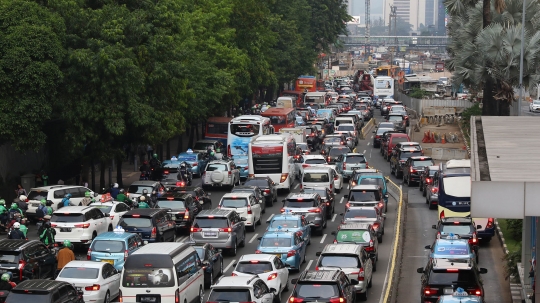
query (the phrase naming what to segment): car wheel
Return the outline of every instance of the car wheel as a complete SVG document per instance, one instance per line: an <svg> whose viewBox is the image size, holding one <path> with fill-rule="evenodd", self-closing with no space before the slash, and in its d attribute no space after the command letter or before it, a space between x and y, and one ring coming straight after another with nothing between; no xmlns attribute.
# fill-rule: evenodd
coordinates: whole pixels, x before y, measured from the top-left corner
<svg viewBox="0 0 540 303"><path fill-rule="evenodd" d="M108 290L107 292L103 302L105 303L109 303L111 302L110 293Z"/></svg>
<svg viewBox="0 0 540 303"><path fill-rule="evenodd" d="M339 193L337 194L341 193L342 188L341 190L341 188L339 189L336 188L336 193Z"/></svg>
<svg viewBox="0 0 540 303"><path fill-rule="evenodd" d="M425 203L425 204L429 204L429 202L426 196ZM424 194L424 196L425 196L425 195Z"/></svg>
<svg viewBox="0 0 540 303"><path fill-rule="evenodd" d="M367 289L365 293L361 293L360 296L360 301L367 301Z"/></svg>
<svg viewBox="0 0 540 303"><path fill-rule="evenodd" d="M243 234L244 236L242 240L239 244L238 246L240 247L244 247L245 245L246 236L246 232L245 229Z"/></svg>
<svg viewBox="0 0 540 303"><path fill-rule="evenodd" d="M422 196L426 197L427 192L427 188L424 186L423 185Z"/></svg>
<svg viewBox="0 0 540 303"><path fill-rule="evenodd" d="M199 292L199 303L204 303L204 289L203 291L202 287L200 287Z"/></svg>
<svg viewBox="0 0 540 303"><path fill-rule="evenodd" d="M220 264L220 270L219 275L222 276L224 272L223 271L223 260L221 257Z"/></svg>
<svg viewBox="0 0 540 303"><path fill-rule="evenodd" d="M377 267L376 262L373 262L373 272L376 272L377 271Z"/></svg>
<svg viewBox="0 0 540 303"><path fill-rule="evenodd" d="M377 238L379 243L383 243L383 237L381 234L381 236Z"/></svg>
<svg viewBox="0 0 540 303"><path fill-rule="evenodd" d="M235 240L234 245L230 250L230 255L235 256L237 255L237 244Z"/></svg>
<svg viewBox="0 0 540 303"><path fill-rule="evenodd" d="M108 230L109 232L113 231L113 229L112 225L109 225Z"/></svg>
<svg viewBox="0 0 540 303"><path fill-rule="evenodd" d="M287 279L286 284L284 288L283 291L289 291L289 282Z"/></svg>
<svg viewBox="0 0 540 303"><path fill-rule="evenodd" d="M423 192L423 186L422 182L419 182L419 191Z"/></svg>
<svg viewBox="0 0 540 303"><path fill-rule="evenodd" d="M372 276L368 283L367 287L370 288L372 287Z"/></svg>
<svg viewBox="0 0 540 303"><path fill-rule="evenodd" d="M256 225L261 225L261 216L260 216L256 223Z"/></svg>

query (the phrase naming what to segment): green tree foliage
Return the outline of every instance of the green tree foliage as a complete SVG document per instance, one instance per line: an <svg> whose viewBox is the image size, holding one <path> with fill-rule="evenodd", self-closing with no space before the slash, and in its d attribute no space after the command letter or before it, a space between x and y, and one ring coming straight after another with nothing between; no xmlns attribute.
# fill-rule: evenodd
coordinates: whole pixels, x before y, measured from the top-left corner
<svg viewBox="0 0 540 303"><path fill-rule="evenodd" d="M331 45L337 41L338 35L345 35L347 32L346 22L352 21L352 17L347 12L347 1L343 0L307 0L311 8L311 15L309 27L314 47L319 50L328 51L330 45Z"/></svg>

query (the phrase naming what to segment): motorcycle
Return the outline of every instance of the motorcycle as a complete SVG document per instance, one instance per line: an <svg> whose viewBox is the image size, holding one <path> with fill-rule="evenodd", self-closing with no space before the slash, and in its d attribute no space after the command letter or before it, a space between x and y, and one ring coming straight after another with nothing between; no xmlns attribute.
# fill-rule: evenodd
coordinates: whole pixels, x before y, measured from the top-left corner
<svg viewBox="0 0 540 303"><path fill-rule="evenodd" d="M5 302L7 297L10 293L10 291L6 290L0 290L0 303L4 303Z"/></svg>
<svg viewBox="0 0 540 303"><path fill-rule="evenodd" d="M143 181L150 180L151 174L150 172L141 172L140 176L139 181Z"/></svg>
<svg viewBox="0 0 540 303"><path fill-rule="evenodd" d="M188 185L186 186L191 186L192 182L192 174L190 170L188 168L184 174L183 175L180 171L178 175L178 180L177 184L181 184L178 186L183 186Z"/></svg>

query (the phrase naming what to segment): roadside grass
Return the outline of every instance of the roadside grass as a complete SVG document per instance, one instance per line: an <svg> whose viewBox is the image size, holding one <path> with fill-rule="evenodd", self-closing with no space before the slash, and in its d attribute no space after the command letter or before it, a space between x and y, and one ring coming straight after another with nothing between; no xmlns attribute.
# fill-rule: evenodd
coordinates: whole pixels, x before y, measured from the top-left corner
<svg viewBox="0 0 540 303"><path fill-rule="evenodd" d="M506 219L499 219L497 220L499 224L499 225L504 236L505 242L510 253L519 251L521 248L521 240L518 241L512 237L510 231L508 227L508 220Z"/></svg>

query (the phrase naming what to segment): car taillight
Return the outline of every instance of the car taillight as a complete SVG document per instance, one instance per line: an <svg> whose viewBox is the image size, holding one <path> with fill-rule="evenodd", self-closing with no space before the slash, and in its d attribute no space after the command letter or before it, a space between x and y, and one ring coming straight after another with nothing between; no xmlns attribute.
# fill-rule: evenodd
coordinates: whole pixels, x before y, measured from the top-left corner
<svg viewBox="0 0 540 303"><path fill-rule="evenodd" d="M267 194L270 194L270 189L266 189L263 191Z"/></svg>
<svg viewBox="0 0 540 303"><path fill-rule="evenodd" d="M110 219L113 220L114 219L114 215L110 215Z"/></svg>
<svg viewBox="0 0 540 303"><path fill-rule="evenodd" d="M51 223L51 227L54 228L58 227L57 226L57 224Z"/></svg>
<svg viewBox="0 0 540 303"><path fill-rule="evenodd" d="M281 174L280 183L284 183L288 177L288 174Z"/></svg>
<svg viewBox="0 0 540 303"><path fill-rule="evenodd" d="M327 158L327 161L331 161L331 157L329 155Z"/></svg>
<svg viewBox="0 0 540 303"><path fill-rule="evenodd" d="M417 171L412 167L410 167L410 172L412 173Z"/></svg>
<svg viewBox="0 0 540 303"><path fill-rule="evenodd" d="M243 168L245 169L243 170L248 170L250 168L247 166Z"/></svg>
<svg viewBox="0 0 540 303"><path fill-rule="evenodd" d="M190 231L193 232L199 232L203 230L200 228L191 227Z"/></svg>
<svg viewBox="0 0 540 303"><path fill-rule="evenodd" d="M230 228L220 228L219 231L224 232L230 232L228 233L232 232L232 228L228 227Z"/></svg>
<svg viewBox="0 0 540 303"><path fill-rule="evenodd" d="M259 250L256 250L255 252L256 254L260 254L263 252Z"/></svg>
<svg viewBox="0 0 540 303"><path fill-rule="evenodd" d="M186 211L184 215L184 219L189 219L189 211Z"/></svg>
<svg viewBox="0 0 540 303"><path fill-rule="evenodd" d="M340 142L341 145L345 145L345 142L343 141Z"/></svg>
<svg viewBox="0 0 540 303"><path fill-rule="evenodd" d="M469 243L474 245L475 244L479 243L478 242L478 240L476 232L475 232L469 240Z"/></svg>
<svg viewBox="0 0 540 303"><path fill-rule="evenodd" d="M435 295L437 294L439 289L438 288L424 287L424 295L429 296Z"/></svg>
<svg viewBox="0 0 540 303"><path fill-rule="evenodd" d="M89 228L90 224L91 223L83 223L81 224L75 224L74 227L77 228L82 228L84 229Z"/></svg>
<svg viewBox="0 0 540 303"><path fill-rule="evenodd" d="M475 290L474 292L470 292L475 294L473 295L479 296L483 295L482 294L481 290L479 289Z"/></svg>
<svg viewBox="0 0 540 303"><path fill-rule="evenodd" d="M364 274L364 269L362 268L360 268L360 271L358 273L358 281L364 281L365 273Z"/></svg>
<svg viewBox="0 0 540 303"><path fill-rule="evenodd" d="M379 208L383 208L384 207L384 203L380 202L379 201L378 206Z"/></svg>
<svg viewBox="0 0 540 303"><path fill-rule="evenodd" d="M351 182L352 187L353 186L356 186L356 182L352 181L354 182Z"/></svg>
<svg viewBox="0 0 540 303"><path fill-rule="evenodd" d="M311 209L307 212L314 213L319 213L322 211L318 208L314 209Z"/></svg>
<svg viewBox="0 0 540 303"><path fill-rule="evenodd" d="M277 278L277 273L272 273L272 274L268 276L267 280L269 281L273 280Z"/></svg>
<svg viewBox="0 0 540 303"><path fill-rule="evenodd" d="M227 147L227 154L230 159L232 156L230 143Z"/></svg>
<svg viewBox="0 0 540 303"><path fill-rule="evenodd" d="M342 167L343 170L346 170L346 164L347 163L343 162Z"/></svg>
<svg viewBox="0 0 540 303"><path fill-rule="evenodd" d="M252 214L252 210L250 205L248 205L247 208L247 214Z"/></svg>
<svg viewBox="0 0 540 303"><path fill-rule="evenodd" d="M369 167L369 165L367 161L366 161L365 165L366 163L366 169L370 168Z"/></svg>
<svg viewBox="0 0 540 303"><path fill-rule="evenodd" d="M445 216L444 211L445 210L441 211L440 215L440 219L443 219Z"/></svg>
<svg viewBox="0 0 540 303"><path fill-rule="evenodd" d="M229 177L232 176L232 171L228 171L228 175Z"/></svg>
<svg viewBox="0 0 540 303"><path fill-rule="evenodd" d="M301 298L292 297L289 298L289 303L301 303L305 300Z"/></svg>
<svg viewBox="0 0 540 303"><path fill-rule="evenodd" d="M298 231L296 234L300 237L304 234L303 233L302 231Z"/></svg>
<svg viewBox="0 0 540 303"><path fill-rule="evenodd" d="M283 208L279 211L282 213L286 212L285 211L285 209Z"/></svg>
<svg viewBox="0 0 540 303"><path fill-rule="evenodd" d="M379 229L380 225L379 223L374 223L373 225L373 229L377 231Z"/></svg>
<svg viewBox="0 0 540 303"><path fill-rule="evenodd" d="M237 276L237 274L233 273L232 272L231 276Z"/></svg>
<svg viewBox="0 0 540 303"><path fill-rule="evenodd" d="M151 238L156 238L157 234L157 230L156 227L153 227L151 233Z"/></svg>
<svg viewBox="0 0 540 303"><path fill-rule="evenodd" d="M296 250L291 250L287 252L287 258L292 257L296 255Z"/></svg>
<svg viewBox="0 0 540 303"><path fill-rule="evenodd" d="M433 194L437 194L438 192L438 187L433 187L432 186L431 191Z"/></svg>
<svg viewBox="0 0 540 303"><path fill-rule="evenodd" d="M93 284L95 285L87 286L85 287L85 291L95 291L100 290L100 285L98 284Z"/></svg>
<svg viewBox="0 0 540 303"><path fill-rule="evenodd" d="M87 254L87 260L91 260L91 254L92 250L90 249L88 249Z"/></svg>
<svg viewBox="0 0 540 303"><path fill-rule="evenodd" d="M198 163L194 163L193 162L192 167L198 166Z"/></svg>
<svg viewBox="0 0 540 303"><path fill-rule="evenodd" d="M340 297L338 298L330 298L329 302L332 303L340 303L345 302L344 298Z"/></svg>
<svg viewBox="0 0 540 303"><path fill-rule="evenodd" d="M334 178L334 180L339 180L339 176L336 175Z"/></svg>
<svg viewBox="0 0 540 303"><path fill-rule="evenodd" d="M175 303L179 303L180 300L179 289L176 289L175 294Z"/></svg>
<svg viewBox="0 0 540 303"><path fill-rule="evenodd" d="M494 224L494 219L492 218L488 218L488 221L485 228L487 229L488 228L493 228Z"/></svg>
<svg viewBox="0 0 540 303"><path fill-rule="evenodd" d="M426 178L426 183L428 183L428 184L432 182L433 181L429 178Z"/></svg>
<svg viewBox="0 0 540 303"><path fill-rule="evenodd" d="M119 290L118 301L119 302L123 302L123 298L121 290ZM178 303L177 301L176 303Z"/></svg>

